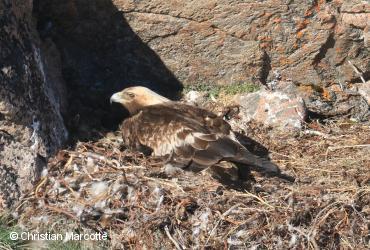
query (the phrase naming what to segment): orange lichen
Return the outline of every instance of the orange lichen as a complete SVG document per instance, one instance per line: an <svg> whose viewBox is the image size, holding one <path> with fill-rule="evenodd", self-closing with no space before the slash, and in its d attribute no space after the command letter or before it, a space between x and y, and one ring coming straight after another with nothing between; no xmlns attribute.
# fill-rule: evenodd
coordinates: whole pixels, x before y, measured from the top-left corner
<svg viewBox="0 0 370 250"><path fill-rule="evenodd" d="M339 46L335 48L336 53L341 53L343 51L341 47L339 47Z"/></svg>
<svg viewBox="0 0 370 250"><path fill-rule="evenodd" d="M303 31L305 30L301 30L297 32L296 36L298 39L302 38L305 32Z"/></svg>
<svg viewBox="0 0 370 250"><path fill-rule="evenodd" d="M291 60L289 58L283 57L279 59L279 62L281 66L287 65L291 64Z"/></svg>
<svg viewBox="0 0 370 250"><path fill-rule="evenodd" d="M304 17L308 17L308 16L312 15L312 11L313 10L309 9L305 11L304 16Z"/></svg>
<svg viewBox="0 0 370 250"><path fill-rule="evenodd" d="M316 10L319 11L320 7L327 2L325 1L327 0L319 0L316 6Z"/></svg>
<svg viewBox="0 0 370 250"><path fill-rule="evenodd" d="M311 7L305 11L304 16L305 17L311 16L315 10L316 13L320 11L321 6L326 3L326 0L319 0L318 2Z"/></svg>
<svg viewBox="0 0 370 250"><path fill-rule="evenodd" d="M308 19L304 19L303 21L297 23L297 29L298 31L306 28L307 26L310 22Z"/></svg>
<svg viewBox="0 0 370 250"><path fill-rule="evenodd" d="M322 96L324 100L326 100L330 101L331 100L331 96L330 92L327 88L323 88Z"/></svg>
<svg viewBox="0 0 370 250"><path fill-rule="evenodd" d="M276 51L280 53L285 53L285 48L283 46L279 46L275 48L275 52Z"/></svg>

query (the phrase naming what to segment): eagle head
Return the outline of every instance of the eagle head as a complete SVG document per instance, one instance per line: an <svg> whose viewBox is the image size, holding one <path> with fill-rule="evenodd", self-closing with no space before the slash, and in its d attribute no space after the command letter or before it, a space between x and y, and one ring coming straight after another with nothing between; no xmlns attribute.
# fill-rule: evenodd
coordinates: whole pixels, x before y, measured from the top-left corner
<svg viewBox="0 0 370 250"><path fill-rule="evenodd" d="M110 103L114 102L122 104L130 113L132 115L136 113L144 107L159 104L161 104L165 102L169 102L170 100L160 95L145 87L139 86L132 87L126 88L120 92L113 94L110 99Z"/></svg>

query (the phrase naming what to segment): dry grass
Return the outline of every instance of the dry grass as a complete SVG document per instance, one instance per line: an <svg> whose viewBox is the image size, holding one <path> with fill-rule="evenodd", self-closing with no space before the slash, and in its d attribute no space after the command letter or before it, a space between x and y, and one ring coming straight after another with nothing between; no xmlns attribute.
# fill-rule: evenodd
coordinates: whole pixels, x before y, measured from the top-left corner
<svg viewBox="0 0 370 250"><path fill-rule="evenodd" d="M154 159L147 159L140 154L130 152L121 148L119 140L115 137L108 137L94 143L79 143L74 149L61 151L49 164L49 171L35 188L34 192L24 198L17 211L21 216L19 220L28 228L45 228L57 230L56 224L62 221L64 230L91 230L109 232L110 240L107 244L113 249L125 247L131 249L141 247L169 249L201 248L214 249L226 248L235 249L246 248L263 249L365 249L370 247L370 124L353 124L349 122L335 122L325 125L313 122L304 131L294 134L273 131L258 124L248 124L247 134L270 150L272 159L279 164L284 171L296 177L296 183L291 183L275 178L268 178L255 174L255 180L249 190L237 191L223 186L205 171L200 173L183 172L174 177L169 176L163 171L161 163Z"/></svg>

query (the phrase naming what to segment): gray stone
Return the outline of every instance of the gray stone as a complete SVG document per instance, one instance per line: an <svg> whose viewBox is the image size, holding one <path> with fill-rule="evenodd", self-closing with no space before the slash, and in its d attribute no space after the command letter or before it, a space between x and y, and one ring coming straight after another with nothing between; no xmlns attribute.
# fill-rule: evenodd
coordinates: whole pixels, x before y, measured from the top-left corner
<svg viewBox="0 0 370 250"><path fill-rule="evenodd" d="M307 115L307 111L302 97L298 96L294 91L289 91L289 88L294 88L296 87L291 87L286 83L288 86L283 89L285 90L279 89L275 91L263 90L252 93L243 94L236 97L236 103L241 106L241 118L246 122L253 120L267 125L284 129L300 129L305 121Z"/></svg>
<svg viewBox="0 0 370 250"><path fill-rule="evenodd" d="M369 106L370 106L370 81L369 81L364 84L365 83L358 84L358 91L362 97L366 100Z"/></svg>
<svg viewBox="0 0 370 250"><path fill-rule="evenodd" d="M192 90L185 94L183 98L185 102L186 102L193 105L200 105L206 102L206 94L207 93L198 91Z"/></svg>

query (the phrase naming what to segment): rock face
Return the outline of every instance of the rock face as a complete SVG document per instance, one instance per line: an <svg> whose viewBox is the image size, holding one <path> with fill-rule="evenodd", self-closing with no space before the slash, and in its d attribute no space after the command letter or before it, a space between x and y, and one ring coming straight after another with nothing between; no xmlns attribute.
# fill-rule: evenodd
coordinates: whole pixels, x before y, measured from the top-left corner
<svg viewBox="0 0 370 250"><path fill-rule="evenodd" d="M32 24L32 1L16 1L0 0L0 170L0 178L5 181L1 184L0 195L1 205L6 206L12 205L8 197L14 198L19 196L19 192L23 193L32 187L33 182L37 180L42 170L46 165L46 158L55 152L62 144L66 138L67 134L60 111L63 101L62 87L57 79L50 78L49 66L44 64L48 56L42 54L37 33ZM3 186L9 184L8 189Z"/></svg>
<svg viewBox="0 0 370 250"><path fill-rule="evenodd" d="M43 40L52 40L60 52L63 76L68 85L69 117L78 117L82 131L87 131L86 127L91 126L99 127L112 120L108 99L111 94L129 85L145 85L173 99L184 84L208 84L257 83L268 84L277 79L284 81L290 80L303 87L298 89L305 91L305 86L318 86L322 89L332 85L360 82L359 76L348 61L361 71L366 79L370 76L370 61L368 41L370 8L368 3L360 0L348 1L338 0L298 1L276 0L258 1L252 0L242 1L216 0L199 1L171 0L167 1L151 0L142 1L124 0L70 0L62 1L56 0L42 1L35 1L34 11L39 32ZM325 116L331 116L328 107L337 109L335 100L330 100L330 105L310 105L310 99L317 101L315 96L306 98L309 102L306 107L314 107L313 112ZM93 111L95 115L93 121L90 115Z"/></svg>
<svg viewBox="0 0 370 250"><path fill-rule="evenodd" d="M246 0L214 0L200 1L170 0L166 1L154 0L139 1L135 0L26 0L22 1L0 0L0 169L0 179L17 180L8 193L0 190L0 204L9 205L8 197L16 197L28 190L37 179L46 164L47 158L60 148L67 137L66 125L70 134L78 133L77 139L91 140L94 130L102 127L112 129L122 117L114 117L108 100L111 94L131 85L145 85L168 97L175 99L183 84L212 84L253 83L270 84L291 80L296 86L295 93L284 90L251 94L245 101L251 98L260 104L256 109L269 105L268 116L253 114L253 118L295 127L301 122L299 113L304 116L302 98L310 111L324 116L347 115L363 120L369 112L367 87L360 87L355 94L349 86L360 81L359 70L367 81L370 76L369 37L370 7L368 1L320 0L268 0L264 1ZM296 116L294 123L285 117ZM280 113L281 117L272 117L272 113ZM284 112L279 111L278 105L282 105ZM81 131L86 132L86 136L81 136ZM337 87L346 86L345 91ZM102 131L94 131L101 136ZM292 99L286 101L285 95Z"/></svg>
<svg viewBox="0 0 370 250"><path fill-rule="evenodd" d="M332 83L357 81L358 77L349 64L350 59L368 78L370 74L369 40L370 18L370 5L368 1L358 0L347 1L341 0L330 1L322 0L313 1L309 0L301 1L273 0L261 1L249 0L245 1L213 0L203 1L189 0L171 0L167 1L155 0L140 1L128 0L113 0L113 2L126 18L128 23L144 42L148 44L161 58L171 71L185 84L204 83L219 84L249 81L266 83L274 78L273 71L279 71L283 79L290 79L298 83L322 85Z"/></svg>

